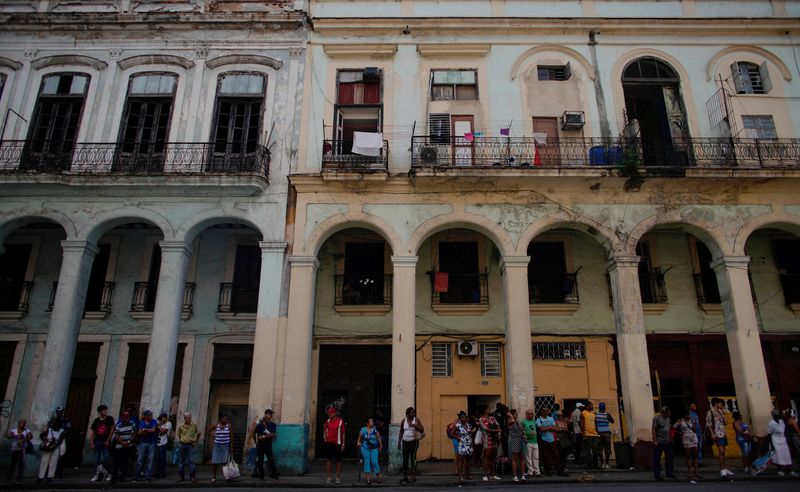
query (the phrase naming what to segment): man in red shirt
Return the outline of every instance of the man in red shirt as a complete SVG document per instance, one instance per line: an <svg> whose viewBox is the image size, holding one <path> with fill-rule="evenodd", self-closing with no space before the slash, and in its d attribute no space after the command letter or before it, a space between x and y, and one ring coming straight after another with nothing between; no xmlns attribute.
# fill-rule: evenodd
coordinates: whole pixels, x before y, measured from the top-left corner
<svg viewBox="0 0 800 492"><path fill-rule="evenodd" d="M322 454L326 462L326 484L331 484L331 471L333 462L336 462L336 475L335 484L341 484L342 454L345 447L345 426L335 407L331 407L326 410L329 417L323 426L323 439Z"/></svg>

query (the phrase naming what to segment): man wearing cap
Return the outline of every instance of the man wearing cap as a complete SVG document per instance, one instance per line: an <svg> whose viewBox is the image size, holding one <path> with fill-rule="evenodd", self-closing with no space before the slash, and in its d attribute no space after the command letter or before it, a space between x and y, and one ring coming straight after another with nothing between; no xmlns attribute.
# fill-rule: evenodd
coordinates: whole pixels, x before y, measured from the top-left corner
<svg viewBox="0 0 800 492"><path fill-rule="evenodd" d="M328 407L327 412L329 417L323 426L323 443L322 452L323 456L326 460L326 485L331 483L332 466L335 461L336 465L336 485L341 483L342 454L345 447L345 431L344 424L335 407Z"/></svg>
<svg viewBox="0 0 800 492"><path fill-rule="evenodd" d="M264 463L265 455L270 469L270 476L274 481L278 481L278 476L272 446L273 441L277 438L277 425L272 421L273 413L272 409L266 409L263 417L256 426L253 432L253 437L256 444L257 452L257 469L258 477L263 481L265 476Z"/></svg>
<svg viewBox="0 0 800 492"><path fill-rule="evenodd" d="M183 482L185 478L185 470L188 466L191 481L196 484L196 467L192 459L193 449L199 438L199 433L197 425L192 422L192 416L190 412L184 413L183 423L177 428L176 435L179 444L178 453L178 469L179 477L178 482Z"/></svg>
<svg viewBox="0 0 800 492"><path fill-rule="evenodd" d="M132 481L142 478L148 483L151 481L154 456L157 438L156 434L158 425L157 421L153 419L152 411L145 410L139 423L138 430L139 444L137 450L138 455L137 460L136 474Z"/></svg>
<svg viewBox="0 0 800 492"><path fill-rule="evenodd" d="M165 478L166 474L167 447L172 429L172 424L168 419L167 413L163 412L159 415L158 422L157 444L156 447L158 459L157 471L156 478Z"/></svg>
<svg viewBox="0 0 800 492"><path fill-rule="evenodd" d="M583 433L581 427L581 414L584 406L581 402L575 404L575 408L570 417L571 429L570 429L573 437L574 447L574 464L580 464L581 448Z"/></svg>
<svg viewBox="0 0 800 492"><path fill-rule="evenodd" d="M598 406L599 408L595 415L595 419L596 429L600 437L599 453L601 460L599 464L601 469L609 469L609 462L611 454L612 440L612 435L610 425L615 422L613 416L606 411L606 406L605 402L600 402Z"/></svg>
<svg viewBox="0 0 800 492"><path fill-rule="evenodd" d="M133 421L131 412L126 409L122 414L115 427L112 439L114 444L113 463L113 469L112 474L115 480L124 480L127 478L129 465L133 448L134 437L137 426Z"/></svg>

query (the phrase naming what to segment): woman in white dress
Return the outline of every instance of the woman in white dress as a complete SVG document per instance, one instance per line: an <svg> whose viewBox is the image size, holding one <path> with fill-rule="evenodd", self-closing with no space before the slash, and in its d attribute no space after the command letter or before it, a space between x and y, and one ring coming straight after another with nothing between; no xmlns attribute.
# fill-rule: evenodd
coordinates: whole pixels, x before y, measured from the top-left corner
<svg viewBox="0 0 800 492"><path fill-rule="evenodd" d="M785 435L785 423L781 417L781 413L777 410L773 410L771 414L772 418L768 425L768 433L771 437L771 441L774 452L772 458L772 462L777 465L779 472L779 476L783 476L790 471L792 462L791 455Z"/></svg>

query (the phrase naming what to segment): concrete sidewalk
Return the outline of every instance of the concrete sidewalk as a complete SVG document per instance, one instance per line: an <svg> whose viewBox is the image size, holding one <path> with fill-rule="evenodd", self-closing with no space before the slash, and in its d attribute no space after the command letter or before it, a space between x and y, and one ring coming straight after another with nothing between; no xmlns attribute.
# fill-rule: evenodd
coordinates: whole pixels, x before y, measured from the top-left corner
<svg viewBox="0 0 800 492"><path fill-rule="evenodd" d="M5 490L101 489L121 489L205 488L222 487L258 487L291 488L325 487L324 461L315 461L310 464L308 473L301 476L282 476L278 482L267 479L263 481L249 477L253 471L240 466L243 476L233 482L226 482L219 473L217 483L211 484L211 467L206 465L198 466L197 471L198 482L194 484L188 481L177 483L177 466L168 466L166 479L153 479L149 484L142 481L130 482L93 483L89 481L93 472L89 467L65 470L63 479L37 483L32 476L24 476L21 484L2 484ZM654 483L652 471L610 469L597 472L571 467L567 477L554 476L528 479L528 484L558 484L584 482L618 483ZM454 486L458 484L452 461L432 461L418 463L417 481L407 486ZM339 487L367 487L363 475L359 472L358 461L346 459L343 464L342 482ZM800 488L800 478L779 477L774 468L754 478L736 468L733 481L784 481ZM502 477L501 481L482 482L482 472L472 474L474 480L464 485L482 486L515 485L510 474ZM704 482L722 482L715 463L700 469ZM371 487L398 485L401 477L395 475L383 476L383 484L372 483ZM677 482L689 482L685 468L676 463ZM3 469L3 479L7 470Z"/></svg>

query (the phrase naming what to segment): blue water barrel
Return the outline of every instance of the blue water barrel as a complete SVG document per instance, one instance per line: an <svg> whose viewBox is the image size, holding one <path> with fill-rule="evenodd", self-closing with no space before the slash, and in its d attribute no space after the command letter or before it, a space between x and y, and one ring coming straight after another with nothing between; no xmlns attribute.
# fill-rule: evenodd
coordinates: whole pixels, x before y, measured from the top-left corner
<svg viewBox="0 0 800 492"><path fill-rule="evenodd" d="M590 165L597 166L606 166L606 153L604 147L600 146L594 146L589 149L589 157Z"/></svg>

